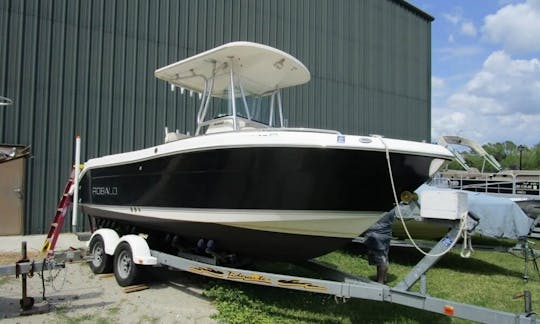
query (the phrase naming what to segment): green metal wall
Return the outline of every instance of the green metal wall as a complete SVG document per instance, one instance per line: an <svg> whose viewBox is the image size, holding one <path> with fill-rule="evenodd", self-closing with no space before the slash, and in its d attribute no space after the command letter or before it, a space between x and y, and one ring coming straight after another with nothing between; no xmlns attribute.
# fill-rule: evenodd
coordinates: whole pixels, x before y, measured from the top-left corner
<svg viewBox="0 0 540 324"><path fill-rule="evenodd" d="M291 53L305 63L312 73L312 81L307 85L284 91L284 105L289 126L336 129L349 134L380 134L390 137L418 140L430 140L430 17L402 0L201 0L197 1L165 0L0 0L0 94L14 99L14 107L0 109L0 142L32 145L33 158L27 164L25 233L41 233L47 230L73 161L73 141L76 133L82 136L82 159L148 147L162 142L164 126L193 134L198 98L170 92L167 84L154 78L153 71L157 68L230 41L245 40L267 44Z"/></svg>

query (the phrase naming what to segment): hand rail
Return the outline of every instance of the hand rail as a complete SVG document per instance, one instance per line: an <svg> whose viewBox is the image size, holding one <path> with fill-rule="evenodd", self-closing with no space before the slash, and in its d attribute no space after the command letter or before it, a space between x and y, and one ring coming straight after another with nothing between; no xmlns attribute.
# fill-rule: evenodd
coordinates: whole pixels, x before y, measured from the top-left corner
<svg viewBox="0 0 540 324"><path fill-rule="evenodd" d="M471 178L466 175L459 175L459 178L445 177L448 181L448 187L455 189L479 192L516 195L540 196L540 176L536 179L528 179L520 180L515 177L506 181L498 179L490 179L492 174L481 176L476 175L475 178Z"/></svg>

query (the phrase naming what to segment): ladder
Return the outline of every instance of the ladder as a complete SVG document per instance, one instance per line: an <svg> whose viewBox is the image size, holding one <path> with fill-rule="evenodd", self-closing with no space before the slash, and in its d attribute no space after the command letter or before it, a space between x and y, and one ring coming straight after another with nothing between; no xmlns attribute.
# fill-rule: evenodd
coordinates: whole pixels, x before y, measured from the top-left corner
<svg viewBox="0 0 540 324"><path fill-rule="evenodd" d="M50 253L54 250L58 237L61 232L63 225L65 216L69 207L71 204L71 196L73 192L73 188L75 173L75 166L72 170L68 180L65 187L63 194L58 204L55 215L53 221L50 226L47 236L43 244L42 248L42 252Z"/></svg>

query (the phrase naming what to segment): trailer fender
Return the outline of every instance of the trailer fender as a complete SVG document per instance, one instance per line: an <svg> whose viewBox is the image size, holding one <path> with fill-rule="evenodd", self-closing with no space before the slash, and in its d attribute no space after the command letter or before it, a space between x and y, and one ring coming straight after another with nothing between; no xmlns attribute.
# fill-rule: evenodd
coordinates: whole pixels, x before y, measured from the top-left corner
<svg viewBox="0 0 540 324"><path fill-rule="evenodd" d="M129 234L131 235L126 235L122 237L118 243L127 242L130 246L132 251L133 261L135 264L146 265L157 265L157 258L152 256L151 257L150 249L146 241L143 237L137 235L133 235Z"/></svg>
<svg viewBox="0 0 540 324"><path fill-rule="evenodd" d="M92 235L90 239L87 243L87 247L89 247L90 242L92 242L93 237L99 235L102 237L104 244L105 253L108 255L113 255L116 248L119 243L120 239L119 236L116 231L107 228L103 228L95 231Z"/></svg>

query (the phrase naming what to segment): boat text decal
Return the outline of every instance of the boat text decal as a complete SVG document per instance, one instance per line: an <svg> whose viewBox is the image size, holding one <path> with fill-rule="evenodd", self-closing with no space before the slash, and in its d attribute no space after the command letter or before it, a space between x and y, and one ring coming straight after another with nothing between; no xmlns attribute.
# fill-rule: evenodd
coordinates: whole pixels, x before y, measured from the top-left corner
<svg viewBox="0 0 540 324"><path fill-rule="evenodd" d="M190 267L188 270L188 271L204 275L218 278L222 278L224 277L224 273L218 270L214 269L210 267L204 267L200 266L198 267Z"/></svg>
<svg viewBox="0 0 540 324"><path fill-rule="evenodd" d="M297 279L293 280L278 280L278 284L279 286L288 287L293 287L302 288L306 290L325 291L327 290L327 287L317 285L313 283L306 281L295 280Z"/></svg>
<svg viewBox="0 0 540 324"><path fill-rule="evenodd" d="M240 280L250 282L257 282L270 284L271 283L271 279L262 275L258 274L246 274L238 272L229 272L227 276L228 279L236 280Z"/></svg>
<svg viewBox="0 0 540 324"><path fill-rule="evenodd" d="M114 196L118 195L118 188L116 187L92 187L92 195L97 196Z"/></svg>

